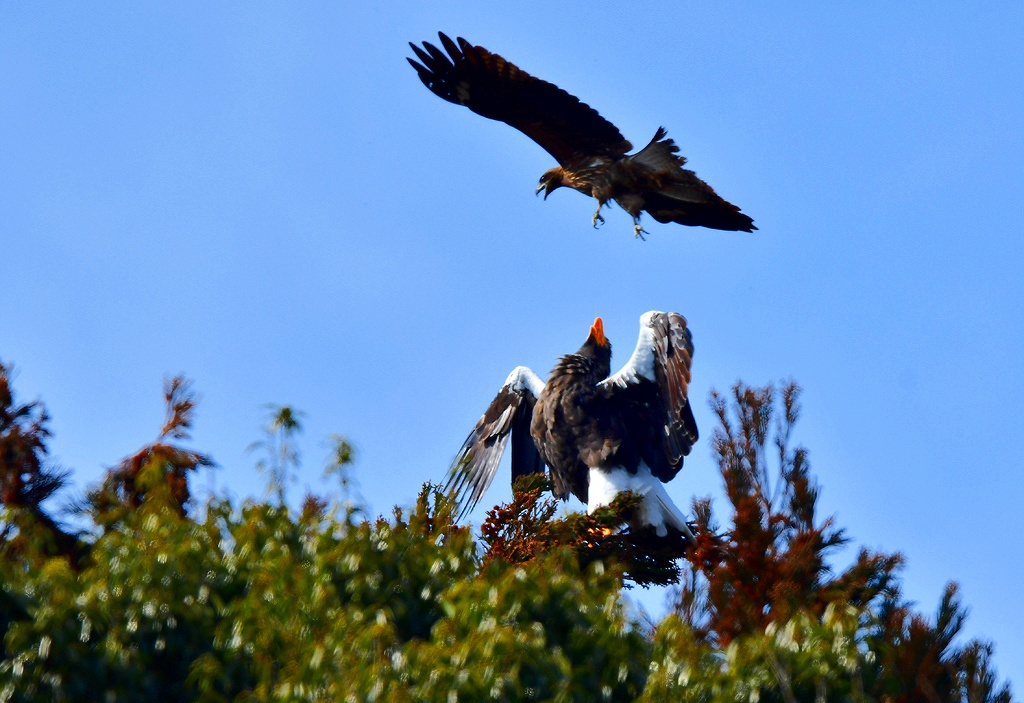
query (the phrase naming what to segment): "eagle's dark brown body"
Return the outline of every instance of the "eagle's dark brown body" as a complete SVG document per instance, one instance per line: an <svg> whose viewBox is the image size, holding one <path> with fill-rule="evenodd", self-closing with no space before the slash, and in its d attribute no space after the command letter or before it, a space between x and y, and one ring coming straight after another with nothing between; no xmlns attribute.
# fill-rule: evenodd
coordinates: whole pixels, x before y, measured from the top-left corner
<svg viewBox="0 0 1024 703"><path fill-rule="evenodd" d="M530 430L543 461L550 467L555 497L566 498L570 492L583 502L587 502L590 467L606 465L621 444L621 438L613 433L604 397L597 384L610 374L611 346L599 347L589 338L578 353L563 356L555 366L534 409Z"/></svg>
<svg viewBox="0 0 1024 703"><path fill-rule="evenodd" d="M735 231L754 231L753 221L736 206L718 196L713 189L685 167L676 145L660 127L649 145L635 154L627 154L633 148L616 127L583 102L554 85L531 76L500 56L458 37L457 42L439 33L445 52L424 41L423 48L410 44L420 62L409 59L424 84L437 95L450 102L464 105L478 114L513 126L544 147L560 164L542 175L537 190L548 194L562 186L572 188L599 200L592 223L603 221L599 210L613 200L633 217L635 234L642 234L639 218L645 210L657 221Z"/></svg>
<svg viewBox="0 0 1024 703"><path fill-rule="evenodd" d="M570 493L587 503L588 473L591 468L622 468L634 474L641 463L647 465L655 477L667 482L677 474L682 465L681 461L672 461L664 450L662 435L666 416L656 383L637 381L626 395L620 386L600 383L610 375L611 345L599 345L591 335L577 353L564 356L556 364L534 408L530 430L544 463L551 467L555 495L563 499ZM687 403L683 417L689 424L690 442L696 441L697 431Z"/></svg>
<svg viewBox="0 0 1024 703"><path fill-rule="evenodd" d="M732 231L751 231L755 229L752 220L733 205L722 199L690 170L682 168L686 158L678 156L678 148L660 127L651 143L638 153L613 160L605 158L595 159L567 168L561 166L551 169L542 176L538 188L548 194L563 185L598 199L599 205L594 217L594 225L603 220L600 214L601 207L613 200L632 216L639 234L639 219L642 212L647 212L659 223L674 222L680 224Z"/></svg>

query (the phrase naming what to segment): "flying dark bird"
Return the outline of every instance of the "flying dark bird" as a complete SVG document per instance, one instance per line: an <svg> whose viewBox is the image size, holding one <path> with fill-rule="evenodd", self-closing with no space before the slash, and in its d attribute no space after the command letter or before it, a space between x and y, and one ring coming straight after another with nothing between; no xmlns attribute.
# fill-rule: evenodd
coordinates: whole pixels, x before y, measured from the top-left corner
<svg viewBox="0 0 1024 703"><path fill-rule="evenodd" d="M682 168L687 161L661 127L648 145L633 155L627 154L633 147L614 126L577 98L550 83L531 76L497 54L458 38L456 42L439 32L440 42L448 55L426 41L422 48L409 43L419 62L407 58L429 90L449 102L463 105L479 115L506 123L527 135L555 158L559 165L543 173L536 191L546 196L565 185L599 200L592 222L595 227L604 220L599 211L612 199L633 217L635 235L643 236L639 215L646 210L656 221L725 230L750 232L756 229L751 218L719 196L692 171Z"/></svg>
<svg viewBox="0 0 1024 703"><path fill-rule="evenodd" d="M636 521L653 527L663 537L670 527L693 539L684 514L673 504L662 484L675 477L699 435L687 396L693 347L685 319L680 314L651 311L640 317L640 334L634 353L622 369L610 377L611 348L598 317L581 349L560 358L546 383L531 370L521 366L512 371L499 392L464 443L449 470L446 491L454 495L461 518L474 507L493 480L508 441L512 438L512 479L549 468L555 496L565 500L570 493L588 505L588 513L610 503L620 492L631 491L644 497Z"/></svg>

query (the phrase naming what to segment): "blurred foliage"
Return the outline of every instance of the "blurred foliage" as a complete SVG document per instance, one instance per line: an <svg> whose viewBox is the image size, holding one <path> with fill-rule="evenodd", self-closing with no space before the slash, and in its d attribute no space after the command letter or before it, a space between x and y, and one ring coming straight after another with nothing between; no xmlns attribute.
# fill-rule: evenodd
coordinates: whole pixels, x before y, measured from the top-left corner
<svg viewBox="0 0 1024 703"><path fill-rule="evenodd" d="M90 492L85 506L96 527L90 540L64 531L74 549L63 549L52 531L60 527L36 499L46 490L11 492L0 542L0 701L773 701L1010 702L1010 690L995 677L990 643L958 641L966 612L952 584L932 619L919 614L899 595L898 556L863 553L850 568L834 574L826 557L848 538L828 519L818 519L806 450L789 448L789 433L798 415L798 388L736 388L730 398L712 396L721 423L714 440L733 515L724 530L716 527L710 500L696 502L696 544L662 543L627 528L635 497L625 496L596 514L558 517L542 477L518 483L512 502L492 509L479 537L455 523L450 501L428 484L412 506L372 520L346 492L353 447L334 436L327 472L340 478L343 500L309 495L297 512L284 504L282 475L268 474L275 503L213 499L196 507L186 484L209 458L185 447L196 401L186 381L178 377L165 386L169 417L156 441L114 466L100 487ZM17 405L0 366L3 486L62 485L46 454L46 414L40 404ZM642 623L623 594L624 584L679 583L674 610L657 623ZM287 473L290 434L266 435Z"/></svg>
<svg viewBox="0 0 1024 703"><path fill-rule="evenodd" d="M166 419L156 440L123 459L108 471L102 484L89 492L87 505L81 506L83 511L91 513L94 521L100 525L111 526L142 505L145 500L159 496L165 505L184 515L191 496L188 481L190 474L203 466L213 466L214 462L208 456L185 448L168 440L189 440L197 398L188 380L180 375L164 381L164 398L166 405Z"/></svg>
<svg viewBox="0 0 1024 703"><path fill-rule="evenodd" d="M351 465L355 463L356 450L344 435L334 433L328 437L327 445L331 451L325 465L323 475L325 479L334 478L338 481L341 493L342 506L347 510L358 510L358 500L359 496L356 482L352 475Z"/></svg>
<svg viewBox="0 0 1024 703"><path fill-rule="evenodd" d="M13 367L0 361L0 512L0 558L18 563L27 568L39 567L47 557L64 555L77 565L83 547L77 534L67 530L46 511L43 504L65 486L69 473L48 460L46 442L50 435L48 413L41 402L17 403L12 385Z"/></svg>
<svg viewBox="0 0 1024 703"><path fill-rule="evenodd" d="M275 495L278 505L284 506L287 487L294 480L296 471L300 464L300 455L295 439L303 430L301 418L305 414L289 406L282 406L268 404L266 422L262 429L263 439L254 442L249 446L248 451L262 450L263 455L257 462L256 467L268 480L267 495Z"/></svg>

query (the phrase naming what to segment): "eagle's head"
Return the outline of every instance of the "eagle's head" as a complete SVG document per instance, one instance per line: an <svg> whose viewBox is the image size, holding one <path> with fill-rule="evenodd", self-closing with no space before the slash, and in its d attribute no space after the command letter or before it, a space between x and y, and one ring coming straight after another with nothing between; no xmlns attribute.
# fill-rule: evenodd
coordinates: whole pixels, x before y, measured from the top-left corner
<svg viewBox="0 0 1024 703"><path fill-rule="evenodd" d="M567 185L565 178L565 172L561 166L550 169L543 174L540 179L536 191L537 195L543 190L545 200L551 192L562 186Z"/></svg>
<svg viewBox="0 0 1024 703"><path fill-rule="evenodd" d="M592 343L599 347L610 349L610 344L604 333L602 318L597 317L590 329L589 335L587 339L587 343Z"/></svg>
<svg viewBox="0 0 1024 703"><path fill-rule="evenodd" d="M593 369L598 377L604 379L610 372L611 346L604 333L602 318L598 317L590 329L589 335L577 354L590 359L595 365Z"/></svg>

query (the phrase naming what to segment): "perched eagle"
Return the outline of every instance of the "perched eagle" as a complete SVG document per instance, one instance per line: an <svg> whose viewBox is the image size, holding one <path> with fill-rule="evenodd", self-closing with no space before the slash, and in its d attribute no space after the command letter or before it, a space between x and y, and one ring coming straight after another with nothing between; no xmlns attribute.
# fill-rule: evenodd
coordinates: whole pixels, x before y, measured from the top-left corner
<svg viewBox="0 0 1024 703"><path fill-rule="evenodd" d="M651 311L640 317L640 336L633 355L621 370L610 376L611 348L598 317L581 349L560 358L546 383L525 366L514 369L461 448L449 470L446 491L454 495L462 517L474 507L492 481L510 436L512 440L512 478L540 471L549 466L555 496L566 500L569 492L588 505L588 513L610 503L619 492L632 491L644 497L636 521L653 527L663 537L670 527L693 539L683 513L673 504L662 484L675 477L699 435L688 399L693 338L680 314Z"/></svg>
<svg viewBox="0 0 1024 703"><path fill-rule="evenodd" d="M419 62L407 58L429 90L449 102L463 105L479 115L504 122L526 134L555 158L560 165L543 173L536 191L547 195L564 185L598 199L598 207L592 220L595 227L604 220L599 211L612 199L633 217L635 235L643 236L639 215L646 210L656 221L725 230L750 232L756 229L751 218L719 196L692 171L682 168L686 161L663 128L659 128L649 145L632 155L626 154L632 147L615 126L577 98L554 85L530 75L498 55L458 37L457 43L441 32L440 41L448 55L426 41L422 48L409 43Z"/></svg>

